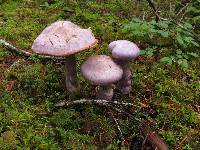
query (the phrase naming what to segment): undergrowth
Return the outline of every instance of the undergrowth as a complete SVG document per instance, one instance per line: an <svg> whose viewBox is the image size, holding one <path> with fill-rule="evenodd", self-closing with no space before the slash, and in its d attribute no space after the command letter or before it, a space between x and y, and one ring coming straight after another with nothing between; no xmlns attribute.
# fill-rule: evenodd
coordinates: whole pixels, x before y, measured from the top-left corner
<svg viewBox="0 0 200 150"><path fill-rule="evenodd" d="M108 45L111 41L119 39L127 39L136 43L141 48L141 54L138 59L131 62L131 67L133 84L131 94L123 97L120 93L116 92L114 98L115 100L131 102L137 106L131 112L135 119L131 119L126 116L115 113L125 139L122 149L137 149L142 143L144 139L141 135L139 128L140 124L144 121L148 124L161 136L162 136L171 149L197 150L200 146L199 125L200 74L199 41L193 34L200 36L199 23L200 23L199 12L199 1L192 1L185 11L185 18L178 17L180 26L169 21L162 21L156 22L151 9L146 1L117 0L104 1L90 0L56 0L50 5L44 0L0 0L0 37L11 43L17 47L30 51L33 41L47 25L58 20L68 19L77 24L85 28L91 27L99 43L97 47L78 55L78 75L82 89L79 95L72 98L66 91L64 84L64 64L47 61L43 62L34 57L28 58L23 58L13 54L0 46L0 144L0 149L113 149L117 149L120 143L119 134L107 109L96 106L80 106L52 111L53 104L61 100L66 100L70 101L83 98L94 98L95 89L83 79L80 73L80 65L88 56L98 54L105 54L110 55L108 49ZM161 8L161 15L168 18L168 1L156 2ZM174 1L172 4L174 11L170 11L171 18L175 18L176 13L182 5L181 1ZM146 149L151 148L147 144Z"/></svg>

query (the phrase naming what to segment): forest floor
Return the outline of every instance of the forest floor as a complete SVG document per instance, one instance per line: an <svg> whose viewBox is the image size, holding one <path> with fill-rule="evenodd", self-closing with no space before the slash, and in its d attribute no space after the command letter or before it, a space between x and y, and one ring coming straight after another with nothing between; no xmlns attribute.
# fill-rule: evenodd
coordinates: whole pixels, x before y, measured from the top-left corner
<svg viewBox="0 0 200 150"><path fill-rule="evenodd" d="M180 49L183 40L175 37L176 31L181 32L179 28L168 31L168 24L161 22L159 25L165 29L165 31L155 28L155 18L153 13L147 2L132 1L128 0L120 1L111 0L109 1L85 0L84 2L80 0L69 0L65 2L57 0L49 6L45 0L0 0L0 38L5 40L18 48L31 52L31 46L34 40L46 26L58 20L68 19L84 28L92 27L91 28L95 36L99 41L98 46L94 48L77 55L78 75L81 85L81 92L75 96L70 96L66 91L64 83L65 75L63 62L43 61L34 56L28 57L19 56L1 46L0 50L0 149L117 149L120 147L123 149L139 149L143 146L144 149L151 149L151 144L147 142L141 132L141 124L145 123L163 139L170 149L198 150L200 146L200 74L199 44L192 40L183 39L190 44ZM54 104L62 100L71 101L84 98L89 99L95 99L95 88L85 81L80 72L80 65L88 56L100 54L111 55L108 49L108 43L118 39L126 39L135 42L142 51L141 55L131 63L131 67L133 84L131 94L124 96L116 90L113 100L128 102L134 104L134 107L126 110L132 117L131 118L126 115L104 107L100 107L96 105L80 105L67 108L61 108L56 110L52 110ZM115 122L112 117L116 118L123 135L124 140L121 144L120 134ZM130 27L132 19L136 19L133 23L133 27ZM177 38L178 44L172 38ZM161 8L166 9L163 3ZM135 30L132 35L130 30ZM174 35L168 38L168 34ZM154 31L150 30L154 27ZM187 46L192 43L192 46Z"/></svg>

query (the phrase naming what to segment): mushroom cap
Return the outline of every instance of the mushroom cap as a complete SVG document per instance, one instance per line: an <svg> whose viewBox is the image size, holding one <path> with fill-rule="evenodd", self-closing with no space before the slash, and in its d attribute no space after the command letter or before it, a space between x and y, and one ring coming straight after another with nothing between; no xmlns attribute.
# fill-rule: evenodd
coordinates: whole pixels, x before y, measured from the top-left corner
<svg viewBox="0 0 200 150"><path fill-rule="evenodd" d="M50 55L57 56L65 56L69 55L74 54L87 49L96 45L98 41L94 36L90 28L88 29L81 29L80 27L69 21L58 21L54 23L53 23L49 26L45 28L42 32L35 40L32 46L32 50L37 53Z"/></svg>
<svg viewBox="0 0 200 150"><path fill-rule="evenodd" d="M116 40L118 41L114 41L109 44L109 48L112 52L113 59L114 58L122 60L130 60L134 59L138 56L139 56L140 51L137 45L132 42L125 40Z"/></svg>
<svg viewBox="0 0 200 150"><path fill-rule="evenodd" d="M96 85L106 85L117 81L121 79L123 74L123 71L120 66L119 66L113 61L111 57L104 55L93 55L95 56L90 56L81 66L81 71L84 77L91 82Z"/></svg>

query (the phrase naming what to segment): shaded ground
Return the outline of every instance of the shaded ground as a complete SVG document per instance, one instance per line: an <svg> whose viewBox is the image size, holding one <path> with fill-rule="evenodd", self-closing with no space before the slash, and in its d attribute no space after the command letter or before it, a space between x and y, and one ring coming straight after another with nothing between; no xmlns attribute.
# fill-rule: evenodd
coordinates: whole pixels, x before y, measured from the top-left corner
<svg viewBox="0 0 200 150"><path fill-rule="evenodd" d="M121 127L125 140L123 147L129 149L137 149L141 144L144 139L139 130L139 126L144 120L155 131L162 136L171 149L193 149L197 150L200 146L199 121L200 110L199 106L200 92L200 61L199 57L192 57L187 59L189 64L188 68L183 68L180 64L176 63L169 65L165 64L160 61L163 57L173 55L177 56L173 48L169 46L175 44L171 41L160 46L155 44L163 41L157 38L150 43L146 35L141 38L135 38L122 31L123 27L129 23L133 18L141 18L145 7L146 20L151 20L153 15L145 2L119 1L112 0L108 2L87 0L85 2L69 0L65 3L62 1L57 1L49 6L42 0L30 1L32 0L4 0L0 2L0 37L20 48L31 51L30 48L33 41L37 36L46 26L55 21L63 18L68 19L79 25L86 28L91 27L95 35L100 41L99 46L95 48L78 55L78 69L83 60L88 56L96 54L110 54L107 48L108 43L116 39L128 39L133 41L138 44L140 48L146 52L131 64L133 84L133 88L129 96L122 96L117 90L113 99L120 101L133 102L137 107L129 110L134 119L131 119L124 115L113 112ZM13 55L1 46L0 49L0 130L1 134L0 141L0 149L28 148L35 149L117 149L119 142L119 134L113 121L109 114L107 109L96 106L80 106L67 109L61 109L56 112L51 112L52 105L60 100L71 100L83 98L94 98L94 88L86 82L79 73L79 77L82 87L81 93L73 98L68 95L64 87L64 68L63 64L51 62L42 62L35 57L25 58ZM182 49L184 50L199 54L198 48L189 48ZM150 50L146 48L153 48L152 56L148 54ZM162 4L160 7L164 9L166 5ZM146 143L146 149L151 147Z"/></svg>

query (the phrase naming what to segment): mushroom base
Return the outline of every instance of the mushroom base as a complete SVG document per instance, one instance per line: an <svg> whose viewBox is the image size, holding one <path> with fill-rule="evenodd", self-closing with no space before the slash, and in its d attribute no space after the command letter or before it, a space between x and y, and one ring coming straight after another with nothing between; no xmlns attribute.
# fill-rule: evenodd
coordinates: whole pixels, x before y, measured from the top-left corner
<svg viewBox="0 0 200 150"><path fill-rule="evenodd" d="M66 60L65 69L66 67L66 78L65 82L67 90L71 93L77 93L79 91L80 87L80 85L77 78L76 65L76 60L75 55L71 55L67 57Z"/></svg>
<svg viewBox="0 0 200 150"><path fill-rule="evenodd" d="M109 85L99 86L98 90L97 91L97 96L96 94L97 99L98 99L112 100L113 94L113 89L111 84Z"/></svg>

